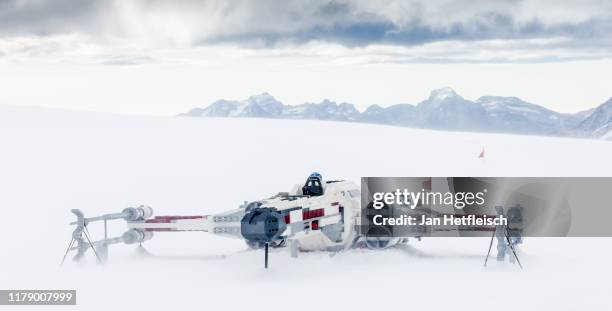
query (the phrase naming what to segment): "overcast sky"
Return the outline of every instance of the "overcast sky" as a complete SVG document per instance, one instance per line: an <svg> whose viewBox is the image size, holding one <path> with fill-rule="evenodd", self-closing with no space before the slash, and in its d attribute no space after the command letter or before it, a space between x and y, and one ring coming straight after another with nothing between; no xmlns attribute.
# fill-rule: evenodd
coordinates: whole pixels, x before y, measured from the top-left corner
<svg viewBox="0 0 612 311"><path fill-rule="evenodd" d="M0 0L0 104L31 105L87 110L156 115L176 114L196 106L204 106L218 98L239 99L267 91L286 104L317 102L325 98L354 104L361 109L373 104L417 103L426 98L432 89L449 86L469 100L484 95L513 96L563 112L573 112L594 107L612 96L612 1L599 0L569 1L418 1L279 1L223 1L137 0L124 1L62 0Z"/></svg>

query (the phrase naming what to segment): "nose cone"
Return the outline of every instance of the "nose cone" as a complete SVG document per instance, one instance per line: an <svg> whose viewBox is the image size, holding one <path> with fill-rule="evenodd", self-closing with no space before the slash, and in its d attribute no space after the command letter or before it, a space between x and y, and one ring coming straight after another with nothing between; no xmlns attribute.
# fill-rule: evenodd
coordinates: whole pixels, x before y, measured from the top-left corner
<svg viewBox="0 0 612 311"><path fill-rule="evenodd" d="M241 233L245 239L251 242L260 242L269 243L278 240L286 229L286 225L282 214L274 208L256 208L246 213L241 222Z"/></svg>

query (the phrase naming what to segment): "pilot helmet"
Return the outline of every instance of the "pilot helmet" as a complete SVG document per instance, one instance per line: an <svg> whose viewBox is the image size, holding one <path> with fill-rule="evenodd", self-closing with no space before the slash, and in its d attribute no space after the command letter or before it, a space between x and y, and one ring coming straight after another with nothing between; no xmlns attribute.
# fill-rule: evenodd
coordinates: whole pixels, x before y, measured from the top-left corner
<svg viewBox="0 0 612 311"><path fill-rule="evenodd" d="M316 179L322 180L322 176L321 174L317 172L314 172L310 174L309 179L314 178L318 178Z"/></svg>

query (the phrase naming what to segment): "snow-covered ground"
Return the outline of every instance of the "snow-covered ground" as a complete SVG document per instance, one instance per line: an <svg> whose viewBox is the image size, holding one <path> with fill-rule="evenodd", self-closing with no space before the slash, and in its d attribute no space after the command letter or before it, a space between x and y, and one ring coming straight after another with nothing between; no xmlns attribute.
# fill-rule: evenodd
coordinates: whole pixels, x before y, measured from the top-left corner
<svg viewBox="0 0 612 311"><path fill-rule="evenodd" d="M90 215L116 211L141 203L152 206L157 214L207 214L237 207L242 201L252 200L290 189L293 184L302 182L311 171L318 171L328 178L344 178L358 182L360 176L612 176L612 143L603 141L487 134L441 132L361 124L287 120L142 117L0 106L0 289L78 289L77 307L29 307L35 309L128 310L244 310L283 309L296 310L366 308L485 310L574 310L585 307L595 310L611 309L612 238L526 239L521 255L525 270L506 263L493 262L486 270L482 265L489 240L480 238L432 238L413 242L408 250L370 251L350 251L333 256L327 253L309 253L292 260L285 249L271 254L271 269L264 271L261 252L244 252L244 243L195 232L158 234L145 246L155 257L137 257L134 247L120 245L110 249L110 262L103 266L96 265L93 256L80 265L69 261L61 268L59 263L70 238L71 209L78 208ZM110 227L112 232L119 234L124 228L119 224ZM483 146L487 152L484 160L477 158ZM91 235L101 237L98 225Z"/></svg>

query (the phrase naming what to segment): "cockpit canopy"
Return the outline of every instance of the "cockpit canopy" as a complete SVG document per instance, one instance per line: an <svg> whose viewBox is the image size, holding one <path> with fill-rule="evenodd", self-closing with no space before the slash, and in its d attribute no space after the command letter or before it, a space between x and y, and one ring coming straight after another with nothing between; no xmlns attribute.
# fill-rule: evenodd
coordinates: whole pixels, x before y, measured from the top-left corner
<svg viewBox="0 0 612 311"><path fill-rule="evenodd" d="M302 193L303 195L312 196L320 196L324 194L323 186L323 182L321 174L314 172L308 178L305 184L302 188Z"/></svg>

